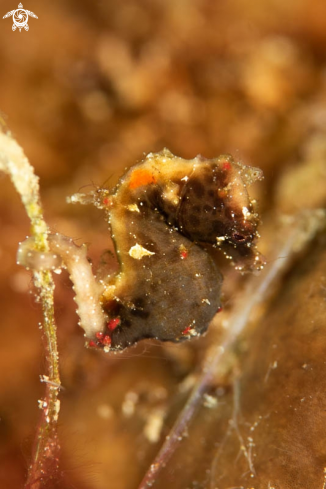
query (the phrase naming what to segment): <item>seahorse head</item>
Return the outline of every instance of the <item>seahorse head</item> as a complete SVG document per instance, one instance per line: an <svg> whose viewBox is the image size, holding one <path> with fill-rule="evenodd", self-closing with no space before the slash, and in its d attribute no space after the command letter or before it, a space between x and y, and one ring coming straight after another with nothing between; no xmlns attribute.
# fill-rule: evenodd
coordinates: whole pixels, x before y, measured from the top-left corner
<svg viewBox="0 0 326 489"><path fill-rule="evenodd" d="M194 242L210 244L223 250L227 256L233 258L235 262L246 259L246 264L242 264L237 268L260 268L262 264L254 245L257 236L258 216L254 207L255 201L250 199L247 187L254 182L262 178L262 173L260 169L246 166L234 161L230 155L223 155L217 158L209 159L198 156L192 160L186 160L176 157L166 149L161 152L146 158L139 172L147 172L146 183L151 182L152 201L164 215L169 225L177 228L179 232Z"/></svg>

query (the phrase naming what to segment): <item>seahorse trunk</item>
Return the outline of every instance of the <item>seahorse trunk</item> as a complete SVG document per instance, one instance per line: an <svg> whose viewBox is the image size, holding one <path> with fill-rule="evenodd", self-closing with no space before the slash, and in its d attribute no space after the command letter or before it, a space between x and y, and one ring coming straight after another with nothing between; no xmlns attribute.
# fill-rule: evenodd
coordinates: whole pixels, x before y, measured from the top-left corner
<svg viewBox="0 0 326 489"><path fill-rule="evenodd" d="M110 317L119 318L120 322L111 335L113 349L122 349L144 338L157 338L164 341L180 341L189 337L202 334L207 328L210 321L220 307L220 290L222 282L222 276L213 261L205 251L167 224L159 209L152 204L160 186L152 183L127 193L124 184L115 194L109 211L111 230L121 268L120 272L114 279L114 287L109 287L104 297L103 306Z"/></svg>

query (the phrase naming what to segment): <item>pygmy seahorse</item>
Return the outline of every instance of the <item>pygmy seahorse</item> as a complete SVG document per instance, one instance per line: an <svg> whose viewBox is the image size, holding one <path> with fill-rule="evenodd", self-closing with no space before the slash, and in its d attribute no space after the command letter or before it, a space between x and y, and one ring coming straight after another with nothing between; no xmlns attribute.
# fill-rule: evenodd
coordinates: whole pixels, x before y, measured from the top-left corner
<svg viewBox="0 0 326 489"><path fill-rule="evenodd" d="M162 341L181 341L193 336L198 336L205 332L211 319L221 307L220 298L222 276L204 245L209 244L222 249L228 257L237 261L237 268L261 268L263 263L253 243L257 233L258 216L255 212L247 191L247 185L262 177L261 170L244 166L234 162L231 156L223 156L213 159L208 159L198 156L192 160L186 160L175 156L166 149L156 154L150 154L140 163L130 168L111 192L104 189L94 193L95 204L105 209L120 266L119 272L106 281L101 300L102 306L108 317L107 330L103 334L109 333L111 340L111 349L122 349L144 338L156 338ZM101 345L101 335L95 343Z"/></svg>
<svg viewBox="0 0 326 489"><path fill-rule="evenodd" d="M263 176L261 170L237 163L228 154L210 160L199 156L189 161L175 156L168 149L155 154L150 153L145 159L128 170L113 190L100 188L88 195L76 194L71 198L70 202L92 203L106 212L120 268L117 274L100 280L97 288L93 279L88 281L90 267L86 262L86 254L78 249L72 242L58 235L50 240L51 252L60 256L68 270L74 285L80 318L80 324L84 329L90 346L103 348L107 351L124 349L144 338L154 338L164 341L178 342L200 335L206 331L212 318L221 307L220 299L222 276L207 249L208 246L220 248L239 270L263 268L263 260L256 249L258 217L246 187Z"/></svg>

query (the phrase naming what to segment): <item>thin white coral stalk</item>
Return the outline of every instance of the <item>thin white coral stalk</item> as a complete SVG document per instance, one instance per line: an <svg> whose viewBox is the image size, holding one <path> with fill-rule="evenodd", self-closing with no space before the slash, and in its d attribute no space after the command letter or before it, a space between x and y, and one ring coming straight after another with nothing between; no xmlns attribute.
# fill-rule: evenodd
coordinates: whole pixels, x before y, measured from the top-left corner
<svg viewBox="0 0 326 489"><path fill-rule="evenodd" d="M50 270L33 270L34 281L43 310L43 332L47 370L47 378L45 398L39 403L42 413L33 449L32 461L29 467L27 482L25 487L36 489L42 486L47 477L51 477L58 468L59 445L57 435L57 424L60 405L58 398L60 386L56 332L56 327L54 319L54 302L53 298L54 284ZM13 184L21 198L31 223L31 234L34 239L34 249L40 253L49 251L48 234L48 228L44 220L39 194L39 180L22 149L9 132L0 132L0 170L9 175Z"/></svg>

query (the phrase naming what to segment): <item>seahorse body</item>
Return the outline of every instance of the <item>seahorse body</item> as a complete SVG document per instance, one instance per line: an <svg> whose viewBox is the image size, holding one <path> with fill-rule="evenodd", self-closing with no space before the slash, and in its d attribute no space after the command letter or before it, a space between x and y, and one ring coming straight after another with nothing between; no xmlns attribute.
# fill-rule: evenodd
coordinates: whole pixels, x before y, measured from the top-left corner
<svg viewBox="0 0 326 489"><path fill-rule="evenodd" d="M199 157L189 160L176 157L166 149L156 154L149 154L144 161L130 168L110 194L104 191L98 193L96 205L107 210L111 231L121 269L117 275L108 279L101 301L103 307L109 318L108 327L111 340L111 349L122 349L144 338L155 338L165 341L179 341L205 333L209 323L220 307L220 294L222 276L213 260L203 247L205 243L235 251L235 255L248 257L253 263L259 261L252 243L256 235L257 218L245 187L261 175L260 170L247 167L234 162L229 155L210 160Z"/></svg>
<svg viewBox="0 0 326 489"><path fill-rule="evenodd" d="M198 156L192 160L185 160L175 156L167 150L154 154L150 154L140 163L130 168L112 191L101 189L87 195L75 194L70 202L91 203L106 210L116 251L120 265L119 273L101 280L93 276L91 267L87 259L85 246L77 247L71 239L58 234L48 236L49 252L40 253L34 249L34 241L30 238L20 245L18 253L18 262L33 270L55 269L64 266L68 269L74 288L80 323L89 341L88 345L111 350L121 350L144 338L156 338L162 341L181 341L193 336L198 336L205 332L211 319L220 308L220 295L222 276L207 250L208 245L220 248L239 270L262 268L263 262L254 244L257 233L258 216L254 211L254 202L250 200L246 187L262 176L262 171L235 163L231 156L221 156L211 160Z"/></svg>

